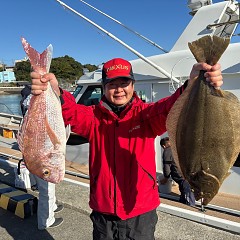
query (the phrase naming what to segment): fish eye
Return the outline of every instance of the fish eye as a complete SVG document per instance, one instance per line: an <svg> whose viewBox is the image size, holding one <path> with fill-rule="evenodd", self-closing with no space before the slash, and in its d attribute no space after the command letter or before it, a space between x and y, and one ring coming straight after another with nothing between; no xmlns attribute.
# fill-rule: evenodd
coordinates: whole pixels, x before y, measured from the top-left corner
<svg viewBox="0 0 240 240"><path fill-rule="evenodd" d="M50 174L50 170L48 169L44 169L43 171L44 177L48 177Z"/></svg>

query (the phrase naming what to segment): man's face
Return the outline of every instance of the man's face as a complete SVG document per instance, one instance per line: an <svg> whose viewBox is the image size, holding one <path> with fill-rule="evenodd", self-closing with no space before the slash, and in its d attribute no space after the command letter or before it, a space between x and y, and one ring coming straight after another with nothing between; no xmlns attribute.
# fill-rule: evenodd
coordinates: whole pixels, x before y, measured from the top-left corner
<svg viewBox="0 0 240 240"><path fill-rule="evenodd" d="M134 89L133 81L130 79L122 78L118 78L106 84L104 89L107 100L111 103L117 106L118 106L124 105L129 102L133 95Z"/></svg>

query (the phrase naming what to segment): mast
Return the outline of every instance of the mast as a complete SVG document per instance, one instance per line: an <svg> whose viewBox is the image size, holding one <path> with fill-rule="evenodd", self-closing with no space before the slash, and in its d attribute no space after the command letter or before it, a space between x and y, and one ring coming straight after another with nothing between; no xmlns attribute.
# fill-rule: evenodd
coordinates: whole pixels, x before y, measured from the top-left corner
<svg viewBox="0 0 240 240"><path fill-rule="evenodd" d="M55 0L64 7L68 9L88 22L100 30L113 39L118 42L136 55L151 66L160 72L167 77L179 84L180 82L177 78L173 77L170 73L165 70L157 65L153 62L134 49L118 38L94 22L78 12L63 2L59 0Z"/></svg>
<svg viewBox="0 0 240 240"><path fill-rule="evenodd" d="M166 53L168 53L168 51L164 49L160 46L151 40L137 32L133 30L116 19L105 13L98 9L86 2L82 0L78 0L80 1L86 5L100 13L110 19L122 26L129 31L133 33L143 39L148 43L156 47L162 51Z"/></svg>

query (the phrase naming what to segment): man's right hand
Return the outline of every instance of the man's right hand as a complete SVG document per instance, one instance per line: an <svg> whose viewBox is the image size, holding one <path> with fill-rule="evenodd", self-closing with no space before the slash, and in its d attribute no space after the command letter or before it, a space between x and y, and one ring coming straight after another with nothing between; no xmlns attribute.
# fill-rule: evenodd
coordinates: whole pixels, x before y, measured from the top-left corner
<svg viewBox="0 0 240 240"><path fill-rule="evenodd" d="M47 90L48 84L49 81L54 91L60 96L60 92L57 79L56 78L54 74L50 73L48 73L42 76L42 75L36 72L32 72L31 75L32 80L32 84L31 89L32 87L31 93L34 95L38 95L42 93L43 91Z"/></svg>

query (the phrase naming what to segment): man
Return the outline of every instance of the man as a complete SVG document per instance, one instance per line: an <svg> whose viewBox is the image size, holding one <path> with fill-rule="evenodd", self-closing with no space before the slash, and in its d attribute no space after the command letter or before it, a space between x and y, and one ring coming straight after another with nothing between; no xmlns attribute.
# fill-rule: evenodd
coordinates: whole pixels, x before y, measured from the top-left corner
<svg viewBox="0 0 240 240"><path fill-rule="evenodd" d="M50 182L48 182L31 173L30 174L30 181L32 186L31 189L34 190L38 190L39 192L38 205L37 210L38 228L39 230L43 230L47 228L53 228L59 226L63 223L63 218L55 218L55 213L59 213L60 212L64 209L64 205L57 205L56 203L55 188L55 184ZM27 112L28 108L31 97L31 85L27 85L21 90L21 94L22 98L20 102L22 113L24 117Z"/></svg>
<svg viewBox="0 0 240 240"><path fill-rule="evenodd" d="M72 131L88 139L90 146L89 162L90 182L90 199L89 204L93 211L90 216L93 223L93 240L102 239L106 240L115 239L121 240L125 239L148 240L154 239L154 233L157 220L156 209L160 203L156 178L154 141L156 136L162 134L167 130L165 125L167 115L176 100L187 86L187 82L175 92L172 96L162 99L155 103L148 104L139 99L134 90L134 78L130 62L120 58L116 58L104 63L102 71L102 83L104 91L104 95L97 106L84 106L76 103L74 97L66 91L59 89L56 77L52 73L42 76L35 72L31 72L32 82L32 94L41 94L47 87L49 80L52 87L61 98L63 117L66 125L70 124ZM204 63L195 65L190 75L190 81L198 75L200 70L206 70L205 76L214 86L218 87L222 85L222 78L219 64L213 66Z"/></svg>
<svg viewBox="0 0 240 240"><path fill-rule="evenodd" d="M173 157L169 137L165 137L160 140L160 144L161 146L164 150L162 155L163 165L163 172L164 178L160 179L159 182L161 184L166 184L169 180L170 176L179 186L179 190L181 194L179 200L179 202L192 206L195 206L195 198L193 193L191 190L190 184L182 177L177 166Z"/></svg>

